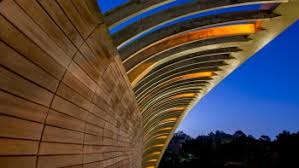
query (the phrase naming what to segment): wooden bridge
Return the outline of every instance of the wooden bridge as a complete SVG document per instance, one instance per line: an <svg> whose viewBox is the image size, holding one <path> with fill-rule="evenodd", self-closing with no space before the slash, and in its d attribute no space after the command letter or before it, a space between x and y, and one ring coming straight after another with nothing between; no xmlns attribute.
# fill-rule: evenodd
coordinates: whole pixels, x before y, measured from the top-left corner
<svg viewBox="0 0 299 168"><path fill-rule="evenodd" d="M160 160L174 131L184 117L195 104L216 85L240 65L257 52L299 18L299 0L196 0L169 7L135 21L114 32L108 31L146 12L171 4L175 0L133 0L106 13L101 13L95 0L0 0L0 156L0 168L50 168L54 167L77 168L157 168ZM256 7L249 10L244 10L249 6Z"/></svg>

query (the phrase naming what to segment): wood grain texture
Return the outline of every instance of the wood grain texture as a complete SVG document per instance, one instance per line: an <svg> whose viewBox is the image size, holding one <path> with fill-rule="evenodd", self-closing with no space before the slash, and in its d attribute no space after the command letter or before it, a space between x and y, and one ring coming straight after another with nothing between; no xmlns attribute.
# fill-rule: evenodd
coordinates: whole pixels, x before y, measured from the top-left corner
<svg viewBox="0 0 299 168"><path fill-rule="evenodd" d="M88 0L59 0L55 1L47 0L1 0L0 5L0 116L0 167L19 168L52 168L56 167L75 168L124 167L141 168L141 159L137 160L130 159L137 155L142 155L142 131L140 125L141 121L140 115L131 89L123 67L119 62L117 53L107 33L106 27L101 20L100 13L96 13Z"/></svg>
<svg viewBox="0 0 299 168"><path fill-rule="evenodd" d="M75 27L67 16L64 12L65 11L61 10L59 4L58 5L57 1L49 0L38 0L41 5L48 14L53 20L60 28L73 43L76 47L80 47L84 41L83 40L81 36Z"/></svg>
<svg viewBox="0 0 299 168"><path fill-rule="evenodd" d="M0 15L0 36L3 41L5 41L5 43L13 48L21 54L26 58L28 59L46 71L57 79L61 79L65 69L62 65L50 56L49 57L48 53L41 48L30 39L22 32L12 25L7 19Z"/></svg>

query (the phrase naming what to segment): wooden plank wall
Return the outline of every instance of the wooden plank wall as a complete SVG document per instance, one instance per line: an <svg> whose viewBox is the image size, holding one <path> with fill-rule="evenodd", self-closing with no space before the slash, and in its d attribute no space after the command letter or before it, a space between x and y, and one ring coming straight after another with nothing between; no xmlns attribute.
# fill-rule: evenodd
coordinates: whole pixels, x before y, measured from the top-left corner
<svg viewBox="0 0 299 168"><path fill-rule="evenodd" d="M0 168L50 168L54 167L77 168L141 168L142 150L142 131L141 120L134 96L122 65L108 35L106 27L101 21L99 14L92 8L94 4L93 0L0 0L0 135Z"/></svg>

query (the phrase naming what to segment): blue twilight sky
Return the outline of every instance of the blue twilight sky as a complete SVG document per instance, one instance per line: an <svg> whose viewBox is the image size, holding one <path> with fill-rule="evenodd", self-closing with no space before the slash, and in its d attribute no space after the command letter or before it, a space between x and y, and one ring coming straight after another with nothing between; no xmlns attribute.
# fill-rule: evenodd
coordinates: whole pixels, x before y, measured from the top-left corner
<svg viewBox="0 0 299 168"><path fill-rule="evenodd" d="M181 124L178 129L183 131L193 136L201 134L206 134L212 131L221 130L229 133L233 133L237 130L241 130L248 134L258 137L263 134L269 135L272 139L277 134L283 130L288 130L294 132L299 130L299 56L298 52L299 34L299 20L283 33L255 55L225 79L201 100L190 112ZM192 0L177 0L179 1L167 6L164 6L132 19L129 21L115 28L111 29L112 34L126 25L160 10ZM105 12L127 1L128 0L113 0L109 1L103 0L98 0L102 11ZM241 10L248 10L257 8L255 6L249 6ZM226 11L234 11L234 9Z"/></svg>
<svg viewBox="0 0 299 168"><path fill-rule="evenodd" d="M294 132L299 130L299 54L298 50L299 36L299 20L269 44L252 57L226 78L201 100L190 112L186 117L178 129L183 131L191 135L196 136L199 134L206 134L212 131L218 130L222 130L226 132L232 133L239 129L248 134L258 137L263 134L269 135L272 139L278 133L285 129Z"/></svg>

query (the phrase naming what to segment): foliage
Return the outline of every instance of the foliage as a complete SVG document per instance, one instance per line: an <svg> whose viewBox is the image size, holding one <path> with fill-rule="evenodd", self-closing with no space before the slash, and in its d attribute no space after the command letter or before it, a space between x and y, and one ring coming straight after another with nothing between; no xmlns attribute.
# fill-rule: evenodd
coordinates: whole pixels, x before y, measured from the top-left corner
<svg viewBox="0 0 299 168"><path fill-rule="evenodd" d="M242 131L237 131L232 135L219 131L207 135L203 135L193 138L182 132L176 133L170 143L160 163L159 168L235 168L294 168L299 167L299 133L292 133L285 131L277 135L276 139L272 141L268 136L262 135L259 139L255 139L253 136L244 134Z"/></svg>

